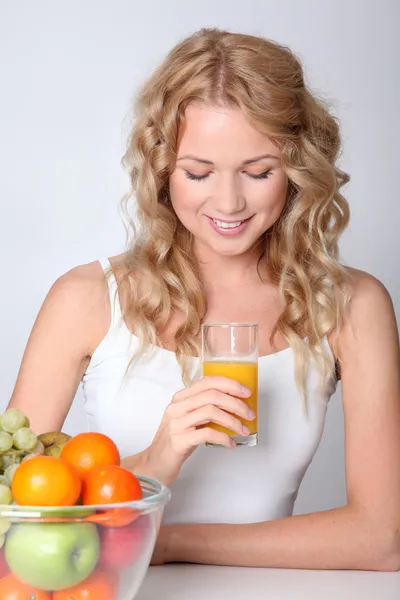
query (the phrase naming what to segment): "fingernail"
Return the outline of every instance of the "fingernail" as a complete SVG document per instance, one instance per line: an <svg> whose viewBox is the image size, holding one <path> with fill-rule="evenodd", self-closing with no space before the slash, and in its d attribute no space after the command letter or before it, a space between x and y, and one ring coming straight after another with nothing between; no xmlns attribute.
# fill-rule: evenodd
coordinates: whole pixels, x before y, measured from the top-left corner
<svg viewBox="0 0 400 600"><path fill-rule="evenodd" d="M250 409L248 413L249 420L250 419L255 419L256 415L256 413L252 410Z"/></svg>
<svg viewBox="0 0 400 600"><path fill-rule="evenodd" d="M241 386L241 390L244 395L249 396L250 396L252 392L251 391L250 389L245 386Z"/></svg>
<svg viewBox="0 0 400 600"><path fill-rule="evenodd" d="M243 425L242 430L242 431L244 435L248 435L250 432L249 428L247 426Z"/></svg>

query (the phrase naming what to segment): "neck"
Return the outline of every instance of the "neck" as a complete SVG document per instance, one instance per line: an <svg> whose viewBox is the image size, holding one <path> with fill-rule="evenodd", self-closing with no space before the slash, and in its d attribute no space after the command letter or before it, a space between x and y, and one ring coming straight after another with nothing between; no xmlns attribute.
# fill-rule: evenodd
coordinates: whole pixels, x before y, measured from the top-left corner
<svg viewBox="0 0 400 600"><path fill-rule="evenodd" d="M268 281L268 275L265 261L259 261L260 257L260 249L255 247L251 249L246 253L239 256L225 256L214 253L208 249L195 244L194 250L198 263L201 278L206 288L224 287L231 288L240 287L255 282L260 282L260 278L264 281Z"/></svg>

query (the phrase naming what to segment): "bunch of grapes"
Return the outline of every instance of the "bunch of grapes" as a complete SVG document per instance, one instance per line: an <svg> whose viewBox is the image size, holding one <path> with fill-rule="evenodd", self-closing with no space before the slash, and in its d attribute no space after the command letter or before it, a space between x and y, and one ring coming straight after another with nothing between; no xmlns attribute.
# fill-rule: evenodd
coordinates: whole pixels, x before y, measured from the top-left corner
<svg viewBox="0 0 400 600"><path fill-rule="evenodd" d="M33 455L44 453L44 447L42 443L31 429L29 419L17 408L10 408L0 416L0 504L11 504L13 500L11 489L12 478L21 461L26 459ZM0 542L1 540L1 531L0 533Z"/></svg>

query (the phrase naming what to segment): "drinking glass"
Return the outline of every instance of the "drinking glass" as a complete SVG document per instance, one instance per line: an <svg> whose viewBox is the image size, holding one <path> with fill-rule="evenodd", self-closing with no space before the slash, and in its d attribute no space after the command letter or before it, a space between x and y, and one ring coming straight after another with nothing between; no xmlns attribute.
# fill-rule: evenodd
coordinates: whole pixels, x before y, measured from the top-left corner
<svg viewBox="0 0 400 600"><path fill-rule="evenodd" d="M233 431L213 422L207 424L206 426L225 433L232 437L239 446L255 446L258 441L258 325L254 323L205 323L201 325L202 341L202 371L204 376L210 375L227 377L238 381L252 391L251 396L247 398L241 398L257 415L253 421L241 420L249 429L249 435L238 435ZM207 443L208 446L215 446L216 444Z"/></svg>

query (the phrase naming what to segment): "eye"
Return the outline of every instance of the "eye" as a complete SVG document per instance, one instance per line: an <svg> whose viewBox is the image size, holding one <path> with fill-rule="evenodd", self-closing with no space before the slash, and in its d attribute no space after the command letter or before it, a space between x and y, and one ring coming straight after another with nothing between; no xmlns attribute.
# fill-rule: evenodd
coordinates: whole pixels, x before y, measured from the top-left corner
<svg viewBox="0 0 400 600"><path fill-rule="evenodd" d="M257 175L254 174L246 173L250 178L259 180L262 179L267 179L271 173L272 169L269 169Z"/></svg>
<svg viewBox="0 0 400 600"><path fill-rule="evenodd" d="M188 179L196 181L203 181L209 177L210 173L207 173L203 175L196 175L186 170L184 171L185 175ZM268 178L272 170L270 169L269 169L257 175L245 172L247 176L253 179L259 180L266 179Z"/></svg>
<svg viewBox="0 0 400 600"><path fill-rule="evenodd" d="M186 170L184 171L185 175L188 179L198 181L202 181L206 179L209 175L209 173L202 175L196 175Z"/></svg>

